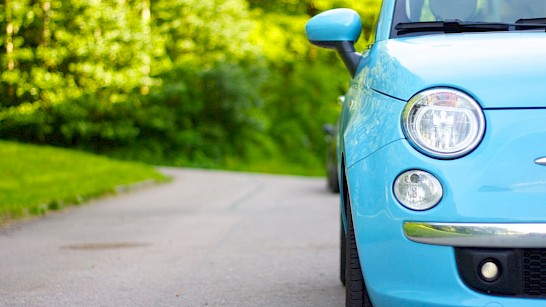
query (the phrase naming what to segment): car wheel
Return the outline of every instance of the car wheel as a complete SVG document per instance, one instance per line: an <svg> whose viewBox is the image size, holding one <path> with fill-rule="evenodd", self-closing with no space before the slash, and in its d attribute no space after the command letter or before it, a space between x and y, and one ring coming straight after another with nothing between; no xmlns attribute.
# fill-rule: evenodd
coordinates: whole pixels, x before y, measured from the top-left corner
<svg viewBox="0 0 546 307"><path fill-rule="evenodd" d="M347 194L346 201L347 222L346 246L345 265L346 301L346 307L370 307L372 306L365 284L359 259L354 230L350 199Z"/></svg>
<svg viewBox="0 0 546 307"><path fill-rule="evenodd" d="M345 278L346 270L346 237L344 228L343 221L341 214L340 215L340 279L344 287L346 284Z"/></svg>

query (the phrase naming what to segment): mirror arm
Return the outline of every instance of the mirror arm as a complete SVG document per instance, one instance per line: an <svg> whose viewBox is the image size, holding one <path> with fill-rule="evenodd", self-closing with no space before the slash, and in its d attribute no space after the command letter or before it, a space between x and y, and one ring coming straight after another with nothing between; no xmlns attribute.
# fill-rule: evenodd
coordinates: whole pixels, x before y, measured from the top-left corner
<svg viewBox="0 0 546 307"><path fill-rule="evenodd" d="M360 62L362 55L355 50L354 46L354 42L346 41L312 41L313 44L317 46L336 50L352 77L354 77L357 71L358 66Z"/></svg>

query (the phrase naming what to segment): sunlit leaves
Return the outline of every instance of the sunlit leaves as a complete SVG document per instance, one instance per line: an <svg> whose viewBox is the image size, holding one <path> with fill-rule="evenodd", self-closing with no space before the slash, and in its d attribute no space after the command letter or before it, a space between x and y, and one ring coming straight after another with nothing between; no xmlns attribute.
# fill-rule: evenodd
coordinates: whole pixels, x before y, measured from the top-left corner
<svg viewBox="0 0 546 307"><path fill-rule="evenodd" d="M153 3L151 8L155 26L155 32L161 39L157 40L154 47L159 61L165 65L169 64L163 60L164 56L159 48L163 46L167 57L172 63L166 66L162 67L163 71L178 65L189 63L201 65L209 68L220 62L237 62L242 59L255 56L259 50L249 42L248 37L257 23L250 18L245 2L241 0L224 0L206 1L182 0L180 1L158 1Z"/></svg>
<svg viewBox="0 0 546 307"><path fill-rule="evenodd" d="M123 156L148 160L157 163L185 163L198 160L198 164L214 165L249 157L264 159L275 156L298 162L318 161L324 147L321 126L334 120L337 112L336 98L348 85L348 76L336 54L311 46L305 37L304 26L310 16L334 7L352 7L362 15L365 29L369 29L377 10L378 0L351 2L347 0L284 0L272 1L246 0L87 0L5 0L0 7L0 137L119 153Z"/></svg>

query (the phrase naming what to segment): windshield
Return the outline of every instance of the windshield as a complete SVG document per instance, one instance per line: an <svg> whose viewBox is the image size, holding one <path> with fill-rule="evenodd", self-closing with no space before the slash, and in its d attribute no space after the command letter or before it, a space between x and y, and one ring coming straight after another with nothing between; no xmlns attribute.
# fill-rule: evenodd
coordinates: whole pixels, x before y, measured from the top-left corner
<svg viewBox="0 0 546 307"><path fill-rule="evenodd" d="M546 0L397 0L392 31L394 37L398 36L395 28L398 23L410 23L437 22L457 20L465 22L482 23L515 23L519 20L523 19L527 20L541 18L546 18ZM544 20L536 22L544 23Z"/></svg>

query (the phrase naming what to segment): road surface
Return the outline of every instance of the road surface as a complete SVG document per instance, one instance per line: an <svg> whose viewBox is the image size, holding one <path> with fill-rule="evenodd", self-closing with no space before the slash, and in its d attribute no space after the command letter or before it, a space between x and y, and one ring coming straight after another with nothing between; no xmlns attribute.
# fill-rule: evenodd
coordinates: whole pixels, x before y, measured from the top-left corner
<svg viewBox="0 0 546 307"><path fill-rule="evenodd" d="M345 293L338 279L338 257L339 219L338 196L327 192L324 179L168 168L162 170L175 178L173 182L145 188L96 201L39 219L21 223L0 230L0 306L343 306Z"/></svg>

